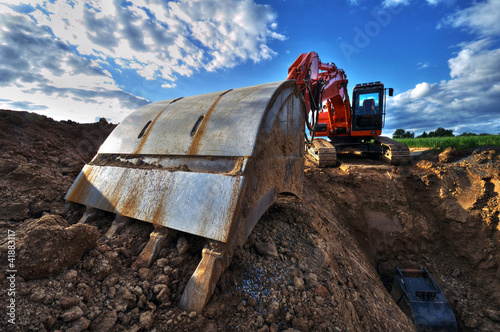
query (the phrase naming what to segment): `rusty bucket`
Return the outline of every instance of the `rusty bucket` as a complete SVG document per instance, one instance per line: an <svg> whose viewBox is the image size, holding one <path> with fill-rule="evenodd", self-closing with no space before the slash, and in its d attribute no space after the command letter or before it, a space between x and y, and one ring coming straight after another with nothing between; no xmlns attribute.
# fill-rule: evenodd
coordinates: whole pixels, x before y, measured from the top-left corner
<svg viewBox="0 0 500 332"><path fill-rule="evenodd" d="M260 217L274 201L277 193L287 192L300 196L303 182L304 124L304 104L302 95L294 81L290 80L152 103L132 113L120 123L105 141L92 161L84 167L66 195L66 200L86 205L88 213L95 209L117 213L117 218L108 234L114 234L125 219L131 218L153 223L156 227L148 244L136 263L141 266L150 264L158 252L158 246L163 245L171 232L181 231L207 238L209 242L203 251L202 260L186 287L180 304L185 310L200 312L208 301L223 270L227 267L236 246L243 244Z"/></svg>

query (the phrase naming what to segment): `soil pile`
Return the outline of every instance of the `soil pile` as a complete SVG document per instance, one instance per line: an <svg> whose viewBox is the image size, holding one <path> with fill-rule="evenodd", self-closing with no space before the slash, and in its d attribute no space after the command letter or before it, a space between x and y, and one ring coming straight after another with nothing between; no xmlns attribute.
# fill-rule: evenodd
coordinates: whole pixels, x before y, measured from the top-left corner
<svg viewBox="0 0 500 332"><path fill-rule="evenodd" d="M77 245L85 252L76 254L77 260L29 280L18 273L15 282L16 325L1 324L11 330L134 331L154 329L158 331L410 331L414 328L389 295L395 268L427 268L442 288L455 313L460 331L496 331L500 329L500 273L499 234L500 150L484 149L461 155L451 150L440 156L432 152L415 157L411 164L395 167L373 160L343 158L341 167L320 169L306 161L304 197L281 196L261 219L244 246L237 249L230 266L223 274L214 295L201 314L183 312L177 306L184 288L200 260L204 239L182 233L170 247L163 249L151 267L134 270L131 266L147 242L153 225L137 221L109 240L104 236L114 216L105 212L89 221L85 245ZM84 207L74 206L65 210L64 195L85 162L89 162L114 126L103 120L94 124L59 122L31 113L0 111L0 226L2 235L0 256L4 275L8 277L7 242L8 230L16 232L17 252L15 263L18 268L33 261L35 246L24 246L23 241L33 230L53 227L60 230L54 237L65 237L83 213ZM45 242L63 252L72 244L47 236ZM11 298L8 278L2 278L0 297L3 303ZM91 237L98 232L97 244Z"/></svg>

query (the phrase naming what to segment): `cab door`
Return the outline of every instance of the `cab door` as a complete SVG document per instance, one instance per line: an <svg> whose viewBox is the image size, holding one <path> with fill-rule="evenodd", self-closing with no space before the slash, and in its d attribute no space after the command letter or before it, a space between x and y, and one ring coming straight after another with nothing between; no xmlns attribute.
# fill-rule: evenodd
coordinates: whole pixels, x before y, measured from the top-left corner
<svg viewBox="0 0 500 332"><path fill-rule="evenodd" d="M356 132L363 132L363 135L379 135L383 125L384 106L383 101L383 90L384 92L383 84L375 83L376 84L357 85L353 92L352 123L352 134L356 136Z"/></svg>

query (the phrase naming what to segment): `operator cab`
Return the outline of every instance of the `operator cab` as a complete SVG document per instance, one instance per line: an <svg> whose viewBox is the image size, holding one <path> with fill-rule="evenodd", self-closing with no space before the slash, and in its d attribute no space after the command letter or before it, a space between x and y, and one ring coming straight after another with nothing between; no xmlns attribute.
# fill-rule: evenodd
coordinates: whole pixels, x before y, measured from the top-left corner
<svg viewBox="0 0 500 332"><path fill-rule="evenodd" d="M385 112L384 105L384 85L379 82L372 82L374 83L357 84L353 91L352 120L352 132L362 131L369 135L379 135L384 123Z"/></svg>

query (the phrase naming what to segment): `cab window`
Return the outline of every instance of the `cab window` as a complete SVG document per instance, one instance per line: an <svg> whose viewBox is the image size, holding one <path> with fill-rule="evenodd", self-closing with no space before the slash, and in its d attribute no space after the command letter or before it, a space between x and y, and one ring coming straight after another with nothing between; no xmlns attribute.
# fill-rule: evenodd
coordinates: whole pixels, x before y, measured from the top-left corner
<svg viewBox="0 0 500 332"><path fill-rule="evenodd" d="M356 104L355 115L371 115L380 113L379 100L379 93L366 93L364 94L359 94L358 99Z"/></svg>

